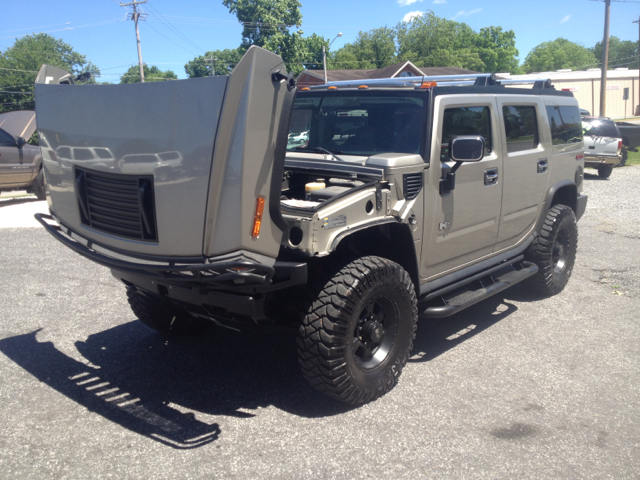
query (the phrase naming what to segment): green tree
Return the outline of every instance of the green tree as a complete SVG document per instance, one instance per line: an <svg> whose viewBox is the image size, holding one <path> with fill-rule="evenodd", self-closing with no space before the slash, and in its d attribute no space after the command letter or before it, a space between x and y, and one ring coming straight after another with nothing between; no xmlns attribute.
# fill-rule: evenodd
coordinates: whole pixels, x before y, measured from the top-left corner
<svg viewBox="0 0 640 480"><path fill-rule="evenodd" d="M309 70L323 70L323 63L322 46L324 45L327 52L327 60L331 57L329 50L329 40L314 33L311 36L304 39L306 44L306 55L303 63L305 68Z"/></svg>
<svg viewBox="0 0 640 480"><path fill-rule="evenodd" d="M609 40L609 45L608 66L610 69L624 67L631 69L638 69L638 42L626 41L622 41L617 37L611 36ZM600 66L602 63L602 55L603 51L602 42L598 42L591 51L594 53Z"/></svg>
<svg viewBox="0 0 640 480"><path fill-rule="evenodd" d="M445 66L458 67L481 71L485 71L486 67L480 52L486 54L492 47L489 38L484 38L485 49L480 49L481 37L469 25L436 16L432 11L428 12L407 22L402 22L396 27L398 42L398 57L403 60L411 60L416 66L423 67Z"/></svg>
<svg viewBox="0 0 640 480"><path fill-rule="evenodd" d="M197 57L185 64L185 71L189 78L204 77L214 75L228 75L240 60L245 51L242 47L235 49L216 50L207 52L203 55Z"/></svg>
<svg viewBox="0 0 640 480"><path fill-rule="evenodd" d="M481 29L476 40L479 55L484 64L482 71L491 73L502 72L509 72L515 74L519 72L519 63L518 59L519 53L515 46L515 33L511 30L507 31L503 31L501 27L492 27L486 27Z"/></svg>
<svg viewBox="0 0 640 480"><path fill-rule="evenodd" d="M12 46L0 53L0 90L15 92L10 94L0 93L0 112L22 109L30 109L34 108L33 84L38 72L43 64L51 65L71 72L76 75L87 71L93 74L91 79L84 83L95 83L95 76L101 75L98 67L87 60L85 56L75 52L71 46L61 40L44 33L27 35L16 40Z"/></svg>
<svg viewBox="0 0 640 480"><path fill-rule="evenodd" d="M523 69L527 73L547 71L553 71L561 69L569 69L578 70L590 67L598 66L598 61L594 53L585 47L563 38L559 38L552 41L542 43L534 48L527 56L523 65Z"/></svg>
<svg viewBox="0 0 640 480"><path fill-rule="evenodd" d="M298 73L303 70L302 64L308 56L307 43L302 36L302 30L290 31L291 28L299 29L302 23L302 16L300 12L301 3L297 0L223 0L223 5L227 7L231 13L235 14L243 27L241 48L245 51L252 45L261 47L280 55L287 66L288 70Z"/></svg>
<svg viewBox="0 0 640 480"><path fill-rule="evenodd" d="M382 68L396 63L396 46L395 41L396 33L393 29L386 27L382 27L365 32L360 31L355 41L338 50L331 58L331 62L328 61L328 68L333 69L357 69Z"/></svg>
<svg viewBox="0 0 640 480"><path fill-rule="evenodd" d="M145 82L153 82L177 79L177 75L171 70L163 71L158 68L159 67L153 66L150 67L143 63L143 71L145 79ZM128 83L139 83L141 82L139 70L139 65L136 65L129 68L121 78L120 81L121 84Z"/></svg>

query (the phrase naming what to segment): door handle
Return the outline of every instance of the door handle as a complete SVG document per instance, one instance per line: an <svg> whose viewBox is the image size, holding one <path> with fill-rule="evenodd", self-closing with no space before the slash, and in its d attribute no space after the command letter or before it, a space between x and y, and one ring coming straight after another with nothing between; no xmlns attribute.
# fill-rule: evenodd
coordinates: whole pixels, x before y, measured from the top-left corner
<svg viewBox="0 0 640 480"><path fill-rule="evenodd" d="M539 174L546 173L548 168L548 160L545 158L543 158L538 160L537 169L537 173Z"/></svg>
<svg viewBox="0 0 640 480"><path fill-rule="evenodd" d="M493 168L485 171L484 176L484 182L485 186L489 186L494 185L498 182L498 170L497 168Z"/></svg>

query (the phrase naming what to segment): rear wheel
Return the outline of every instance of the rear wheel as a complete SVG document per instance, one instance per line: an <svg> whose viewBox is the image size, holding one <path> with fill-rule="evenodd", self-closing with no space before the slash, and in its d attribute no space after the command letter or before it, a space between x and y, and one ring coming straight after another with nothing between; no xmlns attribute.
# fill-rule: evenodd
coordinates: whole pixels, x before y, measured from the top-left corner
<svg viewBox="0 0 640 480"><path fill-rule="evenodd" d="M371 256L356 259L341 269L321 287L319 294L309 309L299 330L298 353L303 373L313 386L324 393L343 402L358 405L377 399L392 389L396 384L413 346L417 317L417 306L414 286L407 272L400 265L383 258Z"/></svg>
<svg viewBox="0 0 640 480"><path fill-rule="evenodd" d="M527 259L538 266L539 270L528 282L531 288L537 293L543 296L551 296L561 292L566 285L571 275L575 261L577 249L578 234L575 215L572 209L565 205L557 205L549 209L541 230L529 248L526 255Z"/></svg>
<svg viewBox="0 0 640 480"><path fill-rule="evenodd" d="M134 287L127 287L127 298L133 312L142 323L151 328L165 335L178 336L194 334L204 331L210 326L210 322L192 317L189 313L157 297L145 294L139 291Z"/></svg>
<svg viewBox="0 0 640 480"><path fill-rule="evenodd" d="M599 167L598 168L598 176L601 178L605 179L609 178L613 170L613 167L609 165L603 165Z"/></svg>

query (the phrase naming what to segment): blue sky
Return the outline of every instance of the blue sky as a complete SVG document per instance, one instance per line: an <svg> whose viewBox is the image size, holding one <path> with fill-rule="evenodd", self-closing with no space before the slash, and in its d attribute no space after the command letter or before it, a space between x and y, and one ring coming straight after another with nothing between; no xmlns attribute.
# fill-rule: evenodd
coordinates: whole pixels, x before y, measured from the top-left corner
<svg viewBox="0 0 640 480"><path fill-rule="evenodd" d="M383 26L393 27L410 13L431 10L439 16L467 23L475 30L492 25L514 30L521 63L532 48L541 43L561 36L589 47L602 39L604 22L604 2L588 0L381 0L302 0L303 29L305 35L316 34L333 39L340 31L344 35L333 43L333 50L353 41L359 32ZM37 32L45 32L62 39L101 68L104 81L116 82L129 65L138 63L133 21L122 21L127 8L121 8L116 0L8 0L3 3L0 27L0 51L14 44L14 37ZM143 60L164 70L171 69L181 78L185 77L183 64L206 51L236 47L240 44L242 28L219 0L149 0L142 10L151 14L140 26ZM640 17L640 2L611 3L611 34L625 40L638 40L638 25L631 23Z"/></svg>

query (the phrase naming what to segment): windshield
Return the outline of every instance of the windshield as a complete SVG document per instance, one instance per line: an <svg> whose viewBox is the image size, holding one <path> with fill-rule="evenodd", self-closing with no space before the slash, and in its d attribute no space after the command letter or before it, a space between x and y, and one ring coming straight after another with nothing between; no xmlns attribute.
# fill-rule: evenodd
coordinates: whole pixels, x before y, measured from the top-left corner
<svg viewBox="0 0 640 480"><path fill-rule="evenodd" d="M287 151L314 151L324 149L336 154L355 155L371 155L390 152L401 153L420 153L425 119L424 103L425 93L410 91L391 92L367 91L352 92L318 91L318 92L298 94L295 101L287 147Z"/></svg>

